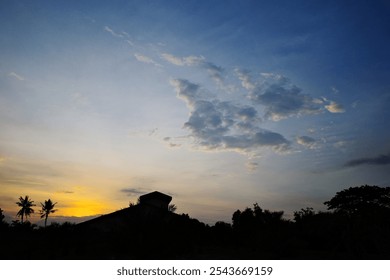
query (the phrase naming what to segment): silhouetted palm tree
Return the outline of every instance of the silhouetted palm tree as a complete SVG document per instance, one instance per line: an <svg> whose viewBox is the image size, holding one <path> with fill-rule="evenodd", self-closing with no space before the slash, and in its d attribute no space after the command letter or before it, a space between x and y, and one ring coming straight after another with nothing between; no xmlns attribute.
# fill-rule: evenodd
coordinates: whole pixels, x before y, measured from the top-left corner
<svg viewBox="0 0 390 280"><path fill-rule="evenodd" d="M42 209L40 210L41 218L45 218L45 228L46 226L48 217L50 213L53 213L57 211L57 209L54 209L54 207L57 203L58 202L54 203L49 199L47 201L46 199L43 205L41 202Z"/></svg>
<svg viewBox="0 0 390 280"><path fill-rule="evenodd" d="M36 205L32 203L34 202L30 200L29 196L26 195L25 198L21 197L19 197L19 202L16 202L16 204L22 208L18 211L17 216L20 216L22 220L22 224L24 220L24 216L25 216L27 221L27 217L31 215L35 211L31 208Z"/></svg>

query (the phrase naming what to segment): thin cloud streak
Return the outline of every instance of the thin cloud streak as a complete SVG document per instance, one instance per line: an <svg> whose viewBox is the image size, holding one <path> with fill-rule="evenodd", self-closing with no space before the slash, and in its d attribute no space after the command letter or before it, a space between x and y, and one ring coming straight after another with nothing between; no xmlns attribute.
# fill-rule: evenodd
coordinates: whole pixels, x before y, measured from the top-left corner
<svg viewBox="0 0 390 280"><path fill-rule="evenodd" d="M134 55L136 59L140 62L148 64L151 64L155 66L161 67L161 65L156 62L151 58L147 56L137 53L134 54Z"/></svg>
<svg viewBox="0 0 390 280"><path fill-rule="evenodd" d="M8 76L18 80L20 81L24 81L25 79L24 77L14 72L10 72L8 75Z"/></svg>
<svg viewBox="0 0 390 280"><path fill-rule="evenodd" d="M374 157L361 158L348 161L344 166L347 167L355 167L363 165L375 165L379 166L388 165L390 164L390 154L385 154L387 155L381 155Z"/></svg>
<svg viewBox="0 0 390 280"><path fill-rule="evenodd" d="M115 37L122 38L126 37L122 34L117 33L109 27L107 25L106 27L105 25L104 30L109 33Z"/></svg>
<svg viewBox="0 0 390 280"><path fill-rule="evenodd" d="M196 66L205 69L208 73L211 78L211 79L215 81L217 85L223 87L224 75L224 69L221 67L209 61L206 61L205 57L201 56L195 56L193 55L185 57L178 57L171 54L166 53L162 53L164 54L161 54L162 59L174 65L179 66Z"/></svg>
<svg viewBox="0 0 390 280"><path fill-rule="evenodd" d="M128 194L126 195L129 196L133 196L140 195L144 194L148 192L147 190L144 190L140 188L123 188L125 189L121 189L120 192Z"/></svg>

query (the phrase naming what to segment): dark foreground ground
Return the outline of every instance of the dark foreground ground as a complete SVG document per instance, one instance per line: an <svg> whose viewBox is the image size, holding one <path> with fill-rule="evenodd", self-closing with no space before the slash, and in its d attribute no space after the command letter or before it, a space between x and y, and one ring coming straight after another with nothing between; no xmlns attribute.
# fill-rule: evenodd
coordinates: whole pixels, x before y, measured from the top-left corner
<svg viewBox="0 0 390 280"><path fill-rule="evenodd" d="M135 207L123 210L114 218L108 215L95 220L77 225L68 223L51 225L45 228L37 228L28 223L15 223L11 226L3 223L0 229L0 238L1 242L0 259L149 259L321 259L390 259L390 222L387 214L349 216L331 213L314 213L309 211L298 213L295 221L282 220L282 212L272 212L255 208L234 212L232 225L220 221L213 226L206 225L184 214L180 215L169 212L148 213L148 216L140 215L140 210Z"/></svg>

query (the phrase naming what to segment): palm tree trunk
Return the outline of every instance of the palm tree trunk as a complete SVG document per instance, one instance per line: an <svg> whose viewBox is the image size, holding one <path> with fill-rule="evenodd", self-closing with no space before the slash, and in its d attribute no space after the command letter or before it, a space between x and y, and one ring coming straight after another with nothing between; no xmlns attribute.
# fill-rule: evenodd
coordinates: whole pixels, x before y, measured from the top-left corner
<svg viewBox="0 0 390 280"><path fill-rule="evenodd" d="M45 227L46 227L48 216L48 214L46 214L45 219Z"/></svg>

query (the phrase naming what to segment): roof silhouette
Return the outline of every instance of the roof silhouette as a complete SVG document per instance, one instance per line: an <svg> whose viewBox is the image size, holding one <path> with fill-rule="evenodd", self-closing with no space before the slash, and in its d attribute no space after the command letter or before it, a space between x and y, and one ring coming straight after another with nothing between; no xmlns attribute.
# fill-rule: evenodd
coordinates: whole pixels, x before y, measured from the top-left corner
<svg viewBox="0 0 390 280"><path fill-rule="evenodd" d="M77 224L81 227L87 227L105 231L119 230L135 226L140 224L160 221L170 219L169 217L175 214L168 211L168 206L173 197L157 191L156 191L139 196L139 204L134 205L111 213L105 214L96 218Z"/></svg>

